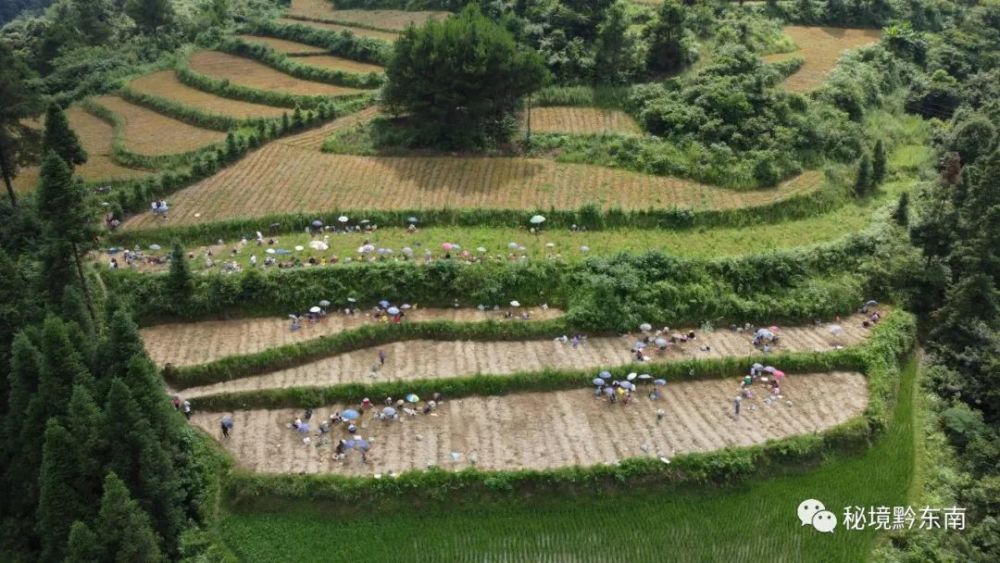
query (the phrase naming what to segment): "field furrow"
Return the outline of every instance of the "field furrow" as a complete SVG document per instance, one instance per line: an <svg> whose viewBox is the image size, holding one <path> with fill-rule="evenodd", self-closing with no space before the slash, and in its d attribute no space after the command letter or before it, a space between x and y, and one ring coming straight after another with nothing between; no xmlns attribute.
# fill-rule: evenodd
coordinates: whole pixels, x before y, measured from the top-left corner
<svg viewBox="0 0 1000 563"><path fill-rule="evenodd" d="M298 25L331 31L340 32L349 32L360 37L364 37L389 42L395 41L398 37L398 33L361 28L338 24L289 18L278 18L276 22L287 25Z"/></svg>
<svg viewBox="0 0 1000 563"><path fill-rule="evenodd" d="M304 323L300 330L291 332L289 320L284 318L254 318L165 324L142 328L141 333L150 357L159 365L170 363L177 367L204 363L228 356L255 353L271 348L310 340L377 323L370 315L363 313L349 316L335 312L316 323ZM502 313L475 309L431 309L419 308L408 312L405 318L406 323L443 320L457 322L505 321ZM527 309L533 320L553 319L563 314L558 309Z"/></svg>
<svg viewBox="0 0 1000 563"><path fill-rule="evenodd" d="M326 138L338 131L371 119L378 115L378 109L375 105L355 113L337 119L323 126L294 135L280 139L281 144L304 149L319 150ZM262 159L260 165L266 164Z"/></svg>
<svg viewBox="0 0 1000 563"><path fill-rule="evenodd" d="M226 133L198 128L129 102L117 96L102 96L94 99L96 103L116 114L124 123L124 140L125 148L132 152L145 155L164 155L182 153L198 149L208 145L224 141Z"/></svg>
<svg viewBox="0 0 1000 563"><path fill-rule="evenodd" d="M484 342L417 340L397 342L336 355L308 364L251 377L186 389L185 396L193 397L232 392L291 387L326 386L339 384L445 378L476 375L499 375L555 369L589 370L631 363L635 359L632 347L636 338L633 334L617 337L591 337L576 349L568 343L551 340ZM750 334L726 329L701 334L693 341L671 345L663 352L652 347L647 353L650 362L666 362L691 359L749 356L760 352L752 346ZM843 334L834 337L827 324L785 328L778 345L772 348L772 352L802 352L830 350L837 346L857 345L865 340L870 332L861 326L863 316L855 315L842 321ZM386 364L373 377L371 367L377 360L379 349L387 354ZM158 351L154 357L163 362L164 356ZM154 342L146 345L155 350L158 345Z"/></svg>
<svg viewBox="0 0 1000 563"><path fill-rule="evenodd" d="M535 209L553 207L572 210L589 203L629 210L670 207L704 210L730 209L765 205L817 190L821 184L820 172L810 171L789 180L775 188L737 192L678 178L654 176L581 164L564 164L542 159L467 157L382 157L326 154L274 142L208 178L171 196L171 225L203 224L221 220L307 211L366 209L475 208L510 209ZM160 225L150 213L133 217L125 228L148 228ZM273 192L281 185L280 198L264 206L258 199L260 191ZM473 178L491 178L489 185L475 182Z"/></svg>
<svg viewBox="0 0 1000 563"><path fill-rule="evenodd" d="M298 95L317 96L336 96L357 94L365 91L356 89L300 79L283 73L254 60L217 51L200 51L191 56L190 63L191 70L219 80L228 80L234 84L250 88Z"/></svg>
<svg viewBox="0 0 1000 563"><path fill-rule="evenodd" d="M559 133L589 135L608 134L623 134L628 135L641 134L641 130L635 120L623 111L588 107L537 107L531 109L530 116L531 131L538 133Z"/></svg>
<svg viewBox="0 0 1000 563"><path fill-rule="evenodd" d="M817 88L823 84L827 75L836 65L840 57L845 51L862 47L879 42L881 31L878 29L861 29L805 26L785 26L782 31L794 41L798 48L796 52L770 55L764 57L765 62L775 62L794 57L801 57L806 61L799 69L785 80L784 85L789 91L806 92Z"/></svg>
<svg viewBox="0 0 1000 563"><path fill-rule="evenodd" d="M146 75L131 82L129 87L138 92L167 99L208 113L242 119L257 118L277 118L291 110L225 98L187 86L179 81L173 70L163 70Z"/></svg>
<svg viewBox="0 0 1000 563"><path fill-rule="evenodd" d="M665 387L665 400L651 401L641 391L630 406L613 405L598 399L588 390L519 394L501 397L472 397L445 401L430 415L403 416L398 422L375 421L372 413L364 413L357 433L372 444L366 464L354 450L343 460L334 460L333 447L338 439L349 437L343 425L334 426L329 439L320 439L315 426L335 411L342 411L347 405L333 405L315 409L309 444L288 425L302 412L294 410L254 410L233 412L235 427L231 438L222 442L241 468L268 473L334 473L352 475L386 474L436 466L454 471L472 466L486 470L549 469L571 465L612 464L624 458L650 456L669 458L684 453L709 451L729 446L747 446L799 434L813 433L844 422L860 413L868 401L866 379L859 373L832 372L789 376L782 386L782 399L764 403L765 392L743 401L740 417L733 416L732 402L740 387L735 379L675 383ZM192 422L218 438L221 413L195 413ZM655 411L665 409L665 417L658 422Z"/></svg>
<svg viewBox="0 0 1000 563"><path fill-rule="evenodd" d="M241 39L249 43L255 43L265 45L281 53L288 55L318 55L327 53L327 50L323 48L288 40L272 37L244 34L237 36Z"/></svg>

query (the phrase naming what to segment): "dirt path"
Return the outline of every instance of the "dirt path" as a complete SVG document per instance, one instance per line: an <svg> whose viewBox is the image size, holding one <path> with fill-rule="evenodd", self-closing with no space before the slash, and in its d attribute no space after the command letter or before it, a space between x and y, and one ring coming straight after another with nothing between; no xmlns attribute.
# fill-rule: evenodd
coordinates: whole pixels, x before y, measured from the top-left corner
<svg viewBox="0 0 1000 563"><path fill-rule="evenodd" d="M832 373L789 376L782 386L782 400L765 404L763 387L755 398L743 400L740 417L733 416L733 399L739 390L736 378L669 384L665 389L665 399L653 402L643 395L627 408L597 400L589 390L521 394L501 397L473 397L444 402L434 414L409 417L390 423L375 421L366 413L357 433L372 444L368 464L363 464L357 451L350 452L345 461L335 461L331 445L318 446L314 430L309 445L287 425L302 412L295 410L257 410L232 413L236 427L224 446L244 469L270 473L335 473L355 475L385 474L436 465L449 469L462 469L474 462L480 469L503 470L611 463L625 458L649 455L668 458L682 453L710 451L730 446L746 446L793 435L812 433L843 422L860 413L868 401L866 381L860 373ZM193 423L219 438L221 413L195 413ZM343 404L316 409L313 420L314 426L333 412L343 410ZM336 440L348 436L342 424L331 433ZM657 422L656 409L665 410L664 420ZM453 461L452 451L460 455L459 461Z"/></svg>
<svg viewBox="0 0 1000 563"><path fill-rule="evenodd" d="M547 368L568 369L594 369L630 363L634 358L631 348L635 340L633 336L590 338L576 350L570 344L549 340L501 342L441 341L418 340L401 342L349 352L304 365L257 376L187 389L182 393L187 397L260 389L327 385L393 380L433 379L479 374L498 375L537 371ZM756 353L749 334L725 329L702 334L693 342L669 347L665 353L653 353L652 361L676 361L681 359L746 356ZM784 328L776 352L830 350L836 345L854 345L864 340L870 332L861 327L862 316L857 315L843 320L844 334L834 338L826 324ZM370 374L379 349L386 351L387 361L375 379ZM707 344L709 351L699 350Z"/></svg>
<svg viewBox="0 0 1000 563"><path fill-rule="evenodd" d="M377 322L368 313L348 316L339 313L330 315L320 322L314 324L304 323L302 328L295 332L290 331L290 321L286 318L253 318L156 325L141 330L147 351L157 365L172 363L177 367L204 363L232 355L253 353L280 346L331 335ZM503 319L503 313L466 308L458 309L418 309L407 313L406 322L445 320L460 322L472 322ZM556 309L527 308L532 320L553 319L563 314Z"/></svg>

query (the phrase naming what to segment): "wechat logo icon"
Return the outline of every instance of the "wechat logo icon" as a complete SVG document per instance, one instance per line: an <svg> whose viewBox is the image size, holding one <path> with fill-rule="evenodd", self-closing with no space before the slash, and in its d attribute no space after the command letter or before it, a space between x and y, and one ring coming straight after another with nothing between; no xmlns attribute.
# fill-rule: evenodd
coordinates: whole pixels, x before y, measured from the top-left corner
<svg viewBox="0 0 1000 563"><path fill-rule="evenodd" d="M809 499L801 502L798 506L797 514L802 526L809 525L821 533L833 533L837 525L837 519L836 515L826 509L823 503L815 499Z"/></svg>

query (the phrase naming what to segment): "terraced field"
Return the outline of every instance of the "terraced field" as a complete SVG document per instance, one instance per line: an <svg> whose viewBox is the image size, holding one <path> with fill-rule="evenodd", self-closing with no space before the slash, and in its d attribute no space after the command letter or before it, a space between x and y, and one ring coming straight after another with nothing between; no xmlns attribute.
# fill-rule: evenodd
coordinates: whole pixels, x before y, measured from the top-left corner
<svg viewBox="0 0 1000 563"><path fill-rule="evenodd" d="M150 357L159 365L170 363L178 367L209 362L226 356L258 352L271 348L331 335L378 322L367 314L347 315L332 313L320 322L313 324L305 323L300 330L293 332L289 329L289 320L285 318L255 318L156 325L142 329L141 333ZM473 309L425 309L407 310L406 323L436 320L445 320L457 322L504 321L502 313ZM533 320L557 318L562 312L556 309L527 308ZM506 322L524 322L517 320L510 320Z"/></svg>
<svg viewBox="0 0 1000 563"><path fill-rule="evenodd" d="M238 35L238 37L250 43L256 43L265 45L279 52L291 56L312 55L325 54L327 50L319 47L273 37L250 35Z"/></svg>
<svg viewBox="0 0 1000 563"><path fill-rule="evenodd" d="M363 74L384 72L384 68L380 66L356 61L331 55L314 55L308 56L296 57L296 62L306 65L313 66L346 72Z"/></svg>
<svg viewBox="0 0 1000 563"><path fill-rule="evenodd" d="M606 134L624 134L629 135L640 134L641 130L635 120L623 111L588 107L538 107L530 109L531 130L540 133L562 133L587 135Z"/></svg>
<svg viewBox="0 0 1000 563"><path fill-rule="evenodd" d="M241 119L260 118L278 118L284 113L289 112L288 108L280 108L225 98L190 87L180 82L173 70L165 70L152 73L139 78L130 83L130 88L138 92L150 95L157 96L212 114L222 115Z"/></svg>
<svg viewBox="0 0 1000 563"><path fill-rule="evenodd" d="M836 65L843 52L879 42L880 29L861 29L801 26L786 26L783 30L785 34L792 38L799 49L795 52L764 56L766 62L775 62L797 56L805 58L805 64L785 80L784 84L787 89L798 92L805 92L817 88L823 84L827 75Z"/></svg>
<svg viewBox="0 0 1000 563"><path fill-rule="evenodd" d="M70 125L79 138L82 145L88 155L87 163L75 167L75 174L88 182L121 180L148 175L147 171L122 167L111 159L114 133L112 126L98 117L94 116L77 106L72 106L65 111ZM30 166L20 170L19 176L13 182L16 191L24 193L33 190L39 178L39 166Z"/></svg>
<svg viewBox="0 0 1000 563"><path fill-rule="evenodd" d="M190 60L191 69L199 73L218 79L225 79L236 85L268 91L276 91L292 94L314 96L336 96L357 94L365 91L361 90L299 79L280 72L253 60L216 51L201 51L193 55Z"/></svg>
<svg viewBox="0 0 1000 563"><path fill-rule="evenodd" d="M377 157L324 154L280 143L268 145L213 176L179 192L171 198L171 224L178 225L198 224L228 219L324 210L454 208L531 209L576 209L587 203L633 209L676 207L695 209L729 209L765 205L816 190L822 182L819 172L807 172L772 189L737 192L682 179L654 176L594 166L556 163L546 159L463 157ZM126 228L149 228L157 224L149 213L130 219Z"/></svg>
<svg viewBox="0 0 1000 563"><path fill-rule="evenodd" d="M491 342L417 340L400 342L349 352L304 365L257 376L187 389L184 396L192 397L231 392L290 387L326 386L338 384L371 382L370 371L380 349L386 352L387 360L377 376L378 381L401 381L421 379L438 379L479 374L498 375L556 369L595 370L634 362L634 336L588 338L579 348L554 340ZM758 352L752 345L750 334L726 329L698 335L695 341L669 346L666 351L650 350L650 362L667 362L688 359L749 356ZM780 343L772 351L825 351L839 345L857 345L871 333L861 326L861 315L842 320L844 333L836 337L829 332L828 325L787 327L782 330Z"/></svg>
<svg viewBox="0 0 1000 563"><path fill-rule="evenodd" d="M813 433L844 422L863 411L868 395L865 377L857 373L837 372L788 376L782 386L782 400L765 403L766 391L761 387L758 396L744 400L739 418L733 415L732 402L740 387L735 379L669 383L663 400L653 401L641 395L626 408L595 399L591 390L530 393L499 397L473 397L446 401L431 415L404 416L397 422L380 422L365 414L357 434L372 443L368 463L364 463L354 451L344 460L334 460L333 446L313 435L311 443L303 443L302 435L287 427L302 411L286 410L255 410L234 412L235 429L231 438L222 442L241 468L268 473L332 473L356 475L384 474L434 466L457 470L472 466L486 470L544 469L575 465L611 464L625 458L651 456L668 458L682 453L710 451L732 446L747 446L793 435ZM196 413L192 422L216 437L221 413ZM318 422L347 405L330 405L315 411L314 420ZM342 424L331 431L334 440L349 437ZM665 410L665 418L657 422L657 409Z"/></svg>
<svg viewBox="0 0 1000 563"><path fill-rule="evenodd" d="M418 11L398 10L334 9L327 0L292 0L288 13L290 16L329 21L339 23L386 30L401 30L411 23L419 25L430 19L442 20L451 14L445 11Z"/></svg>
<svg viewBox="0 0 1000 563"><path fill-rule="evenodd" d="M117 96L102 96L95 99L98 104L113 112L123 121L124 127L123 131L125 148L132 152L145 155L167 155L188 152L205 146L224 141L225 133L195 127L129 102Z"/></svg>
<svg viewBox="0 0 1000 563"><path fill-rule="evenodd" d="M319 151L327 137L339 131L375 117L378 113L378 107L372 106L360 111L337 119L325 125L291 136L282 138L277 142L291 147Z"/></svg>
<svg viewBox="0 0 1000 563"><path fill-rule="evenodd" d="M365 37L382 41L393 42L398 38L398 33L361 28L338 24L322 22L302 20L289 18L278 18L276 22L287 25L300 25L329 31L344 32L349 32L360 37Z"/></svg>

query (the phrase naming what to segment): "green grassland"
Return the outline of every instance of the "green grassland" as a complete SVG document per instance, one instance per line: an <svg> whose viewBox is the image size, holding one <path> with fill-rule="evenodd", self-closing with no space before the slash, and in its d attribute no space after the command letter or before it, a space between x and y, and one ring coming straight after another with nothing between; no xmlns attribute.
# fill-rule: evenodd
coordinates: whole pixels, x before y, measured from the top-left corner
<svg viewBox="0 0 1000 563"><path fill-rule="evenodd" d="M728 486L673 487L642 487L625 494L578 496L570 504L564 496L547 496L543 490L526 502L521 499L487 503L457 500L433 506L398 505L367 513L356 513L351 507L318 502L299 503L257 498L227 510L221 521L221 534L226 544L244 561L711 561L862 561L879 539L874 531L846 531L841 525L832 535L801 527L795 513L798 503L814 496L841 518L844 506L905 506L915 472L915 389L918 372L917 362L911 359L901 371L899 394L890 426L874 446L861 453L834 455L815 468L792 468L786 473L761 481Z"/></svg>

